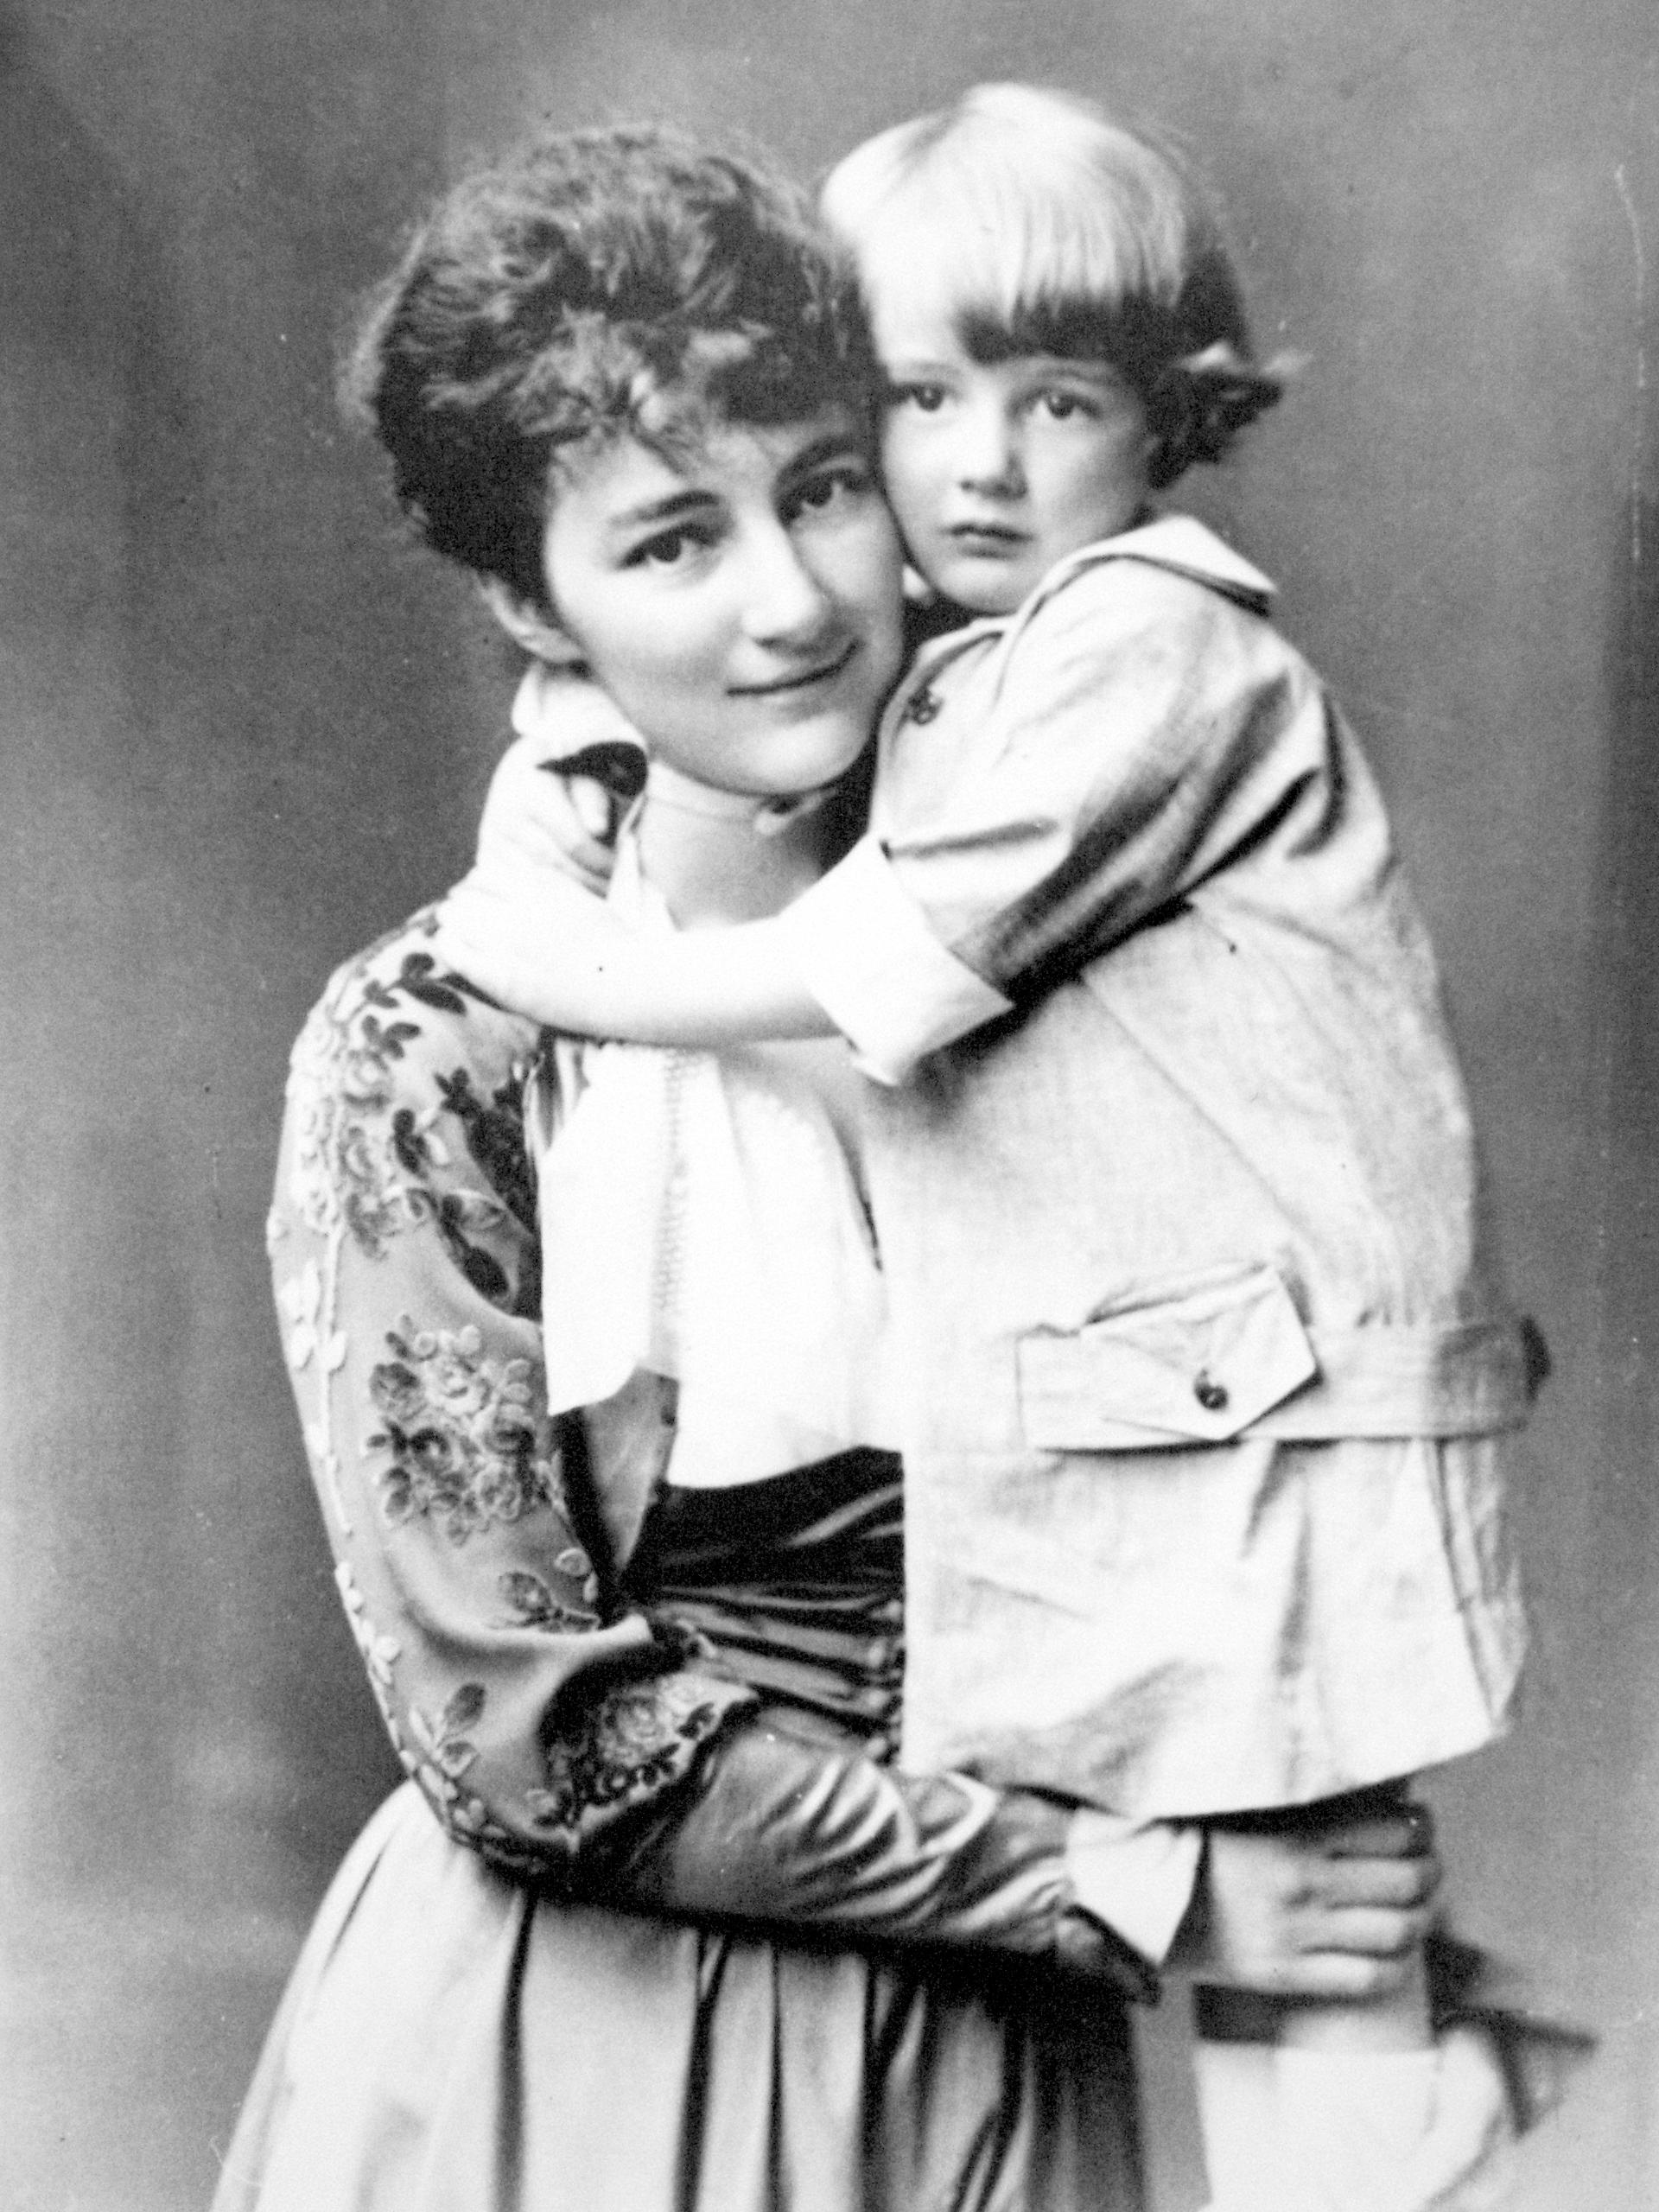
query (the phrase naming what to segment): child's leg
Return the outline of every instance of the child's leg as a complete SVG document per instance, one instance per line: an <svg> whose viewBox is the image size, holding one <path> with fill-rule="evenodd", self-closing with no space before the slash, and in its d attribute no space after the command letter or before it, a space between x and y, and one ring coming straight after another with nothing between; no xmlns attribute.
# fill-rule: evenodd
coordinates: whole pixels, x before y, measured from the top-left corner
<svg viewBox="0 0 1659 2212"><path fill-rule="evenodd" d="M1195 2068L1214 2212L1366 2212L1400 2202L1391 2178L1427 2130L1433 2115L1436 2062L1421 1952L1400 1993L1370 2003L1292 2003L1214 1988L1198 1992ZM1394 1789L1378 1797L1379 1808L1395 1809L1402 1790Z"/></svg>

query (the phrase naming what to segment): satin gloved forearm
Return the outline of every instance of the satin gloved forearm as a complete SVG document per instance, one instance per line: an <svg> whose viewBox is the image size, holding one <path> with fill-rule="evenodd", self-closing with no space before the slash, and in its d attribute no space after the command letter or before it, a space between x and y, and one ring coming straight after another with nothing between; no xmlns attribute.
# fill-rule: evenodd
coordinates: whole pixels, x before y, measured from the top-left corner
<svg viewBox="0 0 1659 2212"><path fill-rule="evenodd" d="M611 1902L700 1920L727 1919L830 1931L865 1941L959 1946L1020 1954L1111 1982L1136 1999L1156 1997L1154 1973L1119 1936L1078 1905L1065 1862L1071 1815L1046 1800L952 1777L891 1774L861 1756L803 1743L765 1724L739 1726L709 1751L693 1785L619 1846L588 1858L584 1886Z"/></svg>

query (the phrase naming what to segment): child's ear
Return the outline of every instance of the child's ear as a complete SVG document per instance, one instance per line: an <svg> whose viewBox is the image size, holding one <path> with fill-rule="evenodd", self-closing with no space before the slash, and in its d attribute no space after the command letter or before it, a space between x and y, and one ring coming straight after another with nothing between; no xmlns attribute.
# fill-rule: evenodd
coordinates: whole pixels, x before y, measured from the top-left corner
<svg viewBox="0 0 1659 2212"><path fill-rule="evenodd" d="M486 577L480 579L480 593L497 621L512 640L536 658L554 666L567 666L582 662L583 657L578 646L548 613L519 595L500 578Z"/></svg>

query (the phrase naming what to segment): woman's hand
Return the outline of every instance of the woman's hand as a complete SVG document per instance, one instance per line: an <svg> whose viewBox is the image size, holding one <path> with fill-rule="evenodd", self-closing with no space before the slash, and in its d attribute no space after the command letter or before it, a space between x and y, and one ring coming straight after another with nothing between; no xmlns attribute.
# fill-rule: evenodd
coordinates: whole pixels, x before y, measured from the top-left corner
<svg viewBox="0 0 1659 2212"><path fill-rule="evenodd" d="M1217 1826L1208 1831L1205 1863L1194 1903L1172 1952L1170 1963L1201 1981L1273 1997L1359 2002L1393 1994L1402 1986L1427 1930L1440 1873L1428 1815L1423 1808L1408 1805L1395 1811L1291 1831L1270 1832Z"/></svg>

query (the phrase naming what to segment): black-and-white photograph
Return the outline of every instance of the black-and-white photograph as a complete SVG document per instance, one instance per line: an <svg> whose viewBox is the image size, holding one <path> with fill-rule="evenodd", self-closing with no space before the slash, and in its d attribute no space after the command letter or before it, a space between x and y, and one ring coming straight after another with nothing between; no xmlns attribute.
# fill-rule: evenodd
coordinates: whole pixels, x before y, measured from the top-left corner
<svg viewBox="0 0 1659 2212"><path fill-rule="evenodd" d="M9 2212L1651 2212L1659 2180L1659 22L1644 0L0 0L0 764L7 848L0 1897L0 2202Z"/></svg>

